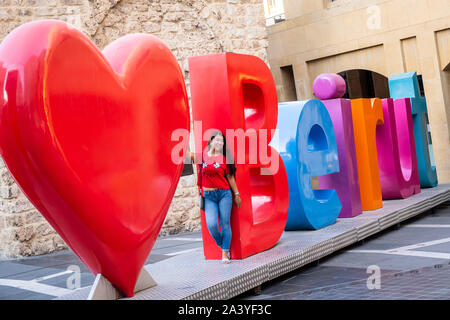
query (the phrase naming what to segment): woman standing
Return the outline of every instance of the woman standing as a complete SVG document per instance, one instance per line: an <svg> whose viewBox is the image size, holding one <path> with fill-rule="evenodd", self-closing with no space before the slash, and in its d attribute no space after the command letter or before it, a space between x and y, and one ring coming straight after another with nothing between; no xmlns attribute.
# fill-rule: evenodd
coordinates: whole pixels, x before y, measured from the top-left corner
<svg viewBox="0 0 450 320"><path fill-rule="evenodd" d="M201 164L197 165L197 170L199 173L199 181L201 178L201 185L205 201L204 207L206 223L210 234L214 240L218 247L222 248L222 263L230 263L230 246L232 234L230 220L233 202L233 191L235 204L240 208L241 202L235 179L235 175L236 169L231 156L227 151L226 142L223 134L219 131L213 132L208 140L208 145L203 155ZM188 155L194 162L194 155L188 151ZM218 221L220 221L220 227L223 233L220 233Z"/></svg>

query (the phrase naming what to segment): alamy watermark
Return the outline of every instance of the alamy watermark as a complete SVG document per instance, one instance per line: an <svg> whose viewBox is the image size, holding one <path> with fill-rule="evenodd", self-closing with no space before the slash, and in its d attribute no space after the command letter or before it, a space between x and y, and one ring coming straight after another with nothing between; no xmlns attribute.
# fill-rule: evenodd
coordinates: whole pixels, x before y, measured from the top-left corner
<svg viewBox="0 0 450 320"><path fill-rule="evenodd" d="M81 270L79 266L77 265L70 265L67 269L67 271L71 271L73 274L68 277L66 281L66 287L71 290L75 290L80 288L81 286Z"/></svg>
<svg viewBox="0 0 450 320"><path fill-rule="evenodd" d="M366 25L369 30L376 30L381 29L381 10L379 6L375 5L368 7L366 10L368 17L366 21Z"/></svg>
<svg viewBox="0 0 450 320"><path fill-rule="evenodd" d="M279 137L277 129L257 129L250 128L246 130L239 128L237 129L228 129L224 132L220 131L225 137L227 152L232 152L232 157L227 156L225 161L229 164L233 163L237 165L247 164L248 165L261 165L260 171L261 175L272 175L278 172L279 168L279 155L268 143L277 145ZM173 148L171 154L171 159L174 164L186 163L186 155L183 151L185 146L189 144L190 135L190 131L186 129L181 128L173 131L170 140L179 142ZM202 134L202 121L194 121L193 130L194 128L194 139L195 145L203 145L203 141L208 141L212 133L220 130L212 128L208 129ZM194 163L201 163L201 157L196 157Z"/></svg>
<svg viewBox="0 0 450 320"><path fill-rule="evenodd" d="M371 265L367 267L366 273L370 274L366 282L367 287L369 290L380 289L381 289L381 270L379 266L375 265Z"/></svg>

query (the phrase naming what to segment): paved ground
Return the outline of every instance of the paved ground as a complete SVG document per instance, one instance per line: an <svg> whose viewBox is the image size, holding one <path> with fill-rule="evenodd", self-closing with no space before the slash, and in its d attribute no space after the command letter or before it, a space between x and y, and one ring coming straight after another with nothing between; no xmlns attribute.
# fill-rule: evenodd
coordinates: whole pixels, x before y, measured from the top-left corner
<svg viewBox="0 0 450 320"><path fill-rule="evenodd" d="M363 243L359 243L344 249L322 260L290 273L262 286L260 294L246 293L235 299L264 300L302 300L343 299L372 300L383 299L387 300L396 299L416 299L425 300L450 299L450 203L445 203L432 211L409 220L396 227L391 228L377 235L372 236Z"/></svg>
<svg viewBox="0 0 450 320"><path fill-rule="evenodd" d="M71 288L89 286L93 284L95 278L72 251L69 250L56 253L22 259L0 260L0 300L11 299L51 299L72 292ZM193 233L158 238L146 264L153 263L173 257L173 256L202 246L201 232Z"/></svg>
<svg viewBox="0 0 450 320"><path fill-rule="evenodd" d="M265 300L269 299L450 299L450 202L435 209L434 213L428 212L404 223L397 228L391 228L360 243L336 253L320 262L299 269L262 286L261 294L256 295L250 292L243 294L235 299ZM51 299L71 292L73 287L86 287L93 283L94 277L70 250L58 253L24 259L0 260L0 299ZM154 263L181 253L201 247L201 233L192 233L158 238L147 263Z"/></svg>

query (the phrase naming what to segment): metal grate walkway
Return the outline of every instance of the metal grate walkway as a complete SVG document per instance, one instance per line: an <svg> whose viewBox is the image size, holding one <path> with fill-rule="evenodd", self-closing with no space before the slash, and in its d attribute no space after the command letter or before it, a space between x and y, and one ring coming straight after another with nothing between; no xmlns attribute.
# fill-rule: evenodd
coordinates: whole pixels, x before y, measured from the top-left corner
<svg viewBox="0 0 450 320"><path fill-rule="evenodd" d="M191 299L229 299L258 286L266 282L321 258L405 220L435 207L442 203L450 200L450 184L443 184L434 188L422 189L422 192L407 199L383 201L383 208L373 211L369 211L353 218L338 219L335 224L316 231L285 231L277 244L272 248L242 260L232 260L231 264L222 264L220 260L205 260L201 248L149 265L144 266L159 285L137 293L134 297L126 299L138 300ZM90 291L90 286L58 298L63 300L86 299Z"/></svg>

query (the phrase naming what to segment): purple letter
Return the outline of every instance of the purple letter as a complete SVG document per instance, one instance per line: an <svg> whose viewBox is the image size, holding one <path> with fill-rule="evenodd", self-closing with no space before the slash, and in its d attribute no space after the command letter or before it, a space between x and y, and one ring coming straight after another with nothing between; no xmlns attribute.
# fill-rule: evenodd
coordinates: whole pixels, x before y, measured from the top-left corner
<svg viewBox="0 0 450 320"><path fill-rule="evenodd" d="M412 195L420 192L420 186L413 128L410 102L409 98L395 100L391 99L382 99L384 123L385 124L377 127L377 149L379 164L380 180L383 199L391 199L406 198Z"/></svg>
<svg viewBox="0 0 450 320"><path fill-rule="evenodd" d="M342 209L339 215L340 218L353 217L361 213L360 189L356 162L351 105L350 100L341 98L345 92L345 82L343 78L336 74L321 74L315 79L313 87L316 96L320 98L330 98L333 100L322 100L330 115L334 127L337 144L340 171L335 173L318 177L320 189L335 189L342 204Z"/></svg>

